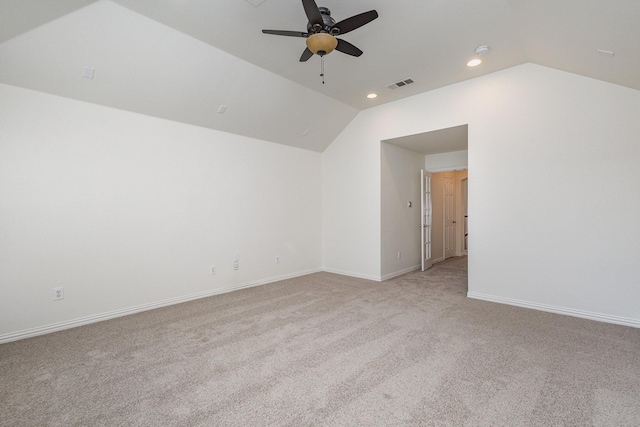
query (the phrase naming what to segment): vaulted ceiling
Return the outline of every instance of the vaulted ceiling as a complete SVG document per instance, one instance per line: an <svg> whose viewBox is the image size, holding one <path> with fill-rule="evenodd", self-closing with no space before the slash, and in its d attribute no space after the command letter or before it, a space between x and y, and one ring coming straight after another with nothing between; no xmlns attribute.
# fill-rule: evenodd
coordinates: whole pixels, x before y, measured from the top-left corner
<svg viewBox="0 0 640 427"><path fill-rule="evenodd" d="M116 0L3 0L0 4L0 82L98 104L322 152L361 110L528 62L563 70L640 90L640 0L396 0L318 0L318 5L328 7L337 21L375 8L380 18L341 37L365 51L359 59L336 51L325 57L325 85L320 77L320 58L315 56L305 63L297 61L305 47L305 39L261 34L262 29L306 30L307 19L300 0ZM465 65L479 45L490 46L479 67L470 68ZM386 85L409 77L414 84L391 90ZM82 77L87 66L96 70L93 79ZM370 101L364 95L375 91L379 97ZM228 107L224 114L217 113L221 105Z"/></svg>

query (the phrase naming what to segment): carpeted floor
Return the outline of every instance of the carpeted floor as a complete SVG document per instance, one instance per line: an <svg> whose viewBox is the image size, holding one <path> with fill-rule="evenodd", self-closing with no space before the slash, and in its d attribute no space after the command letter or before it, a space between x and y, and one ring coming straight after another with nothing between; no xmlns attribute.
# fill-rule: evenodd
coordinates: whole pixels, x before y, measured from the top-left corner
<svg viewBox="0 0 640 427"><path fill-rule="evenodd" d="M466 260L462 258L439 263L427 272L415 272L381 283L321 273L204 299L0 346L0 426L371 426L640 426L640 330L485 302L466 298Z"/></svg>

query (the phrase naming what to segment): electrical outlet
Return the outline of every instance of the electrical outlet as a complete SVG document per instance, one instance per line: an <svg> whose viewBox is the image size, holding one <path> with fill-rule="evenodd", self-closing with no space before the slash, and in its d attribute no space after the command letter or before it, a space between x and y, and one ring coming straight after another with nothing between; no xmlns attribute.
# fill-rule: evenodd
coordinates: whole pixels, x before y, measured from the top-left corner
<svg viewBox="0 0 640 427"><path fill-rule="evenodd" d="M210 270L210 274L212 275L216 275L216 266L211 266Z"/></svg>
<svg viewBox="0 0 640 427"><path fill-rule="evenodd" d="M280 260L279 259L279 255L276 255L275 258L275 263L278 264L279 264Z"/></svg>
<svg viewBox="0 0 640 427"><path fill-rule="evenodd" d="M233 264L233 270L239 270L239 252L235 252L237 253L234 253Z"/></svg>
<svg viewBox="0 0 640 427"><path fill-rule="evenodd" d="M64 288L62 287L58 287L53 289L54 293L53 298L53 300L60 300L64 299Z"/></svg>
<svg viewBox="0 0 640 427"><path fill-rule="evenodd" d="M399 250L397 255L398 259L401 259L402 253L401 255L401 250L400 252Z"/></svg>

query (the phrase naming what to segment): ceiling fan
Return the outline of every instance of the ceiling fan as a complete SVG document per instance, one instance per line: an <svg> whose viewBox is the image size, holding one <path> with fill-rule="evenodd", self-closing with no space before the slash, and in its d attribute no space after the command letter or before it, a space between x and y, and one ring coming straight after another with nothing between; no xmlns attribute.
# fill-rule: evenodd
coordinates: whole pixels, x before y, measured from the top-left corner
<svg viewBox="0 0 640 427"><path fill-rule="evenodd" d="M315 54L322 57L332 52L334 49L346 54L358 57L364 53L355 46L344 40L335 37L354 30L372 21L378 17L378 13L374 10L362 13L343 20L337 23L331 16L330 10L325 7L318 7L314 0L302 0L302 4L308 19L307 28L307 33L303 32L280 30L261 30L266 34L306 38L307 47L300 58L300 62L305 62Z"/></svg>

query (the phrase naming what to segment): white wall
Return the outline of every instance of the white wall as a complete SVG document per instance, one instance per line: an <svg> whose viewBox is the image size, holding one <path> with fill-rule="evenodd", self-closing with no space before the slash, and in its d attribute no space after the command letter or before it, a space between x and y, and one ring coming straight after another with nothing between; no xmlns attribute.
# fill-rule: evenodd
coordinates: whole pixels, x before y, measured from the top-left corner
<svg viewBox="0 0 640 427"><path fill-rule="evenodd" d="M321 266L321 154L313 152L108 108L0 84L0 287L0 342L136 310L318 270ZM53 302L53 287L64 286L65 300ZM240 252L240 270L232 271L233 253ZM217 275L210 275L210 265L217 265ZM280 255L280 264L275 264L275 255Z"/></svg>
<svg viewBox="0 0 640 427"><path fill-rule="evenodd" d="M639 188L640 130L640 91L527 64L361 112L321 156L317 153L43 94L0 84L0 322L1 341L172 302L317 270L321 264L327 270L380 280L382 275L381 140L469 123L469 167L472 172L469 199L470 228L469 291L473 297L552 310L640 327L640 264L635 259L640 250L640 228L635 224L640 201L633 191ZM65 286L65 300L52 302L52 288ZM232 256L237 250L241 255L239 272L232 271ZM208 275L212 263L219 267L217 276Z"/></svg>
<svg viewBox="0 0 640 427"><path fill-rule="evenodd" d="M327 271L375 280L380 280L380 223L380 139L376 139L374 128L361 125L362 119L359 114L354 120L323 153L322 168L322 221L323 269Z"/></svg>
<svg viewBox="0 0 640 427"><path fill-rule="evenodd" d="M379 203L375 189L379 176L379 141L464 124L469 124L469 168L473 176L469 188L469 227L470 231L469 296L556 311L640 327L640 288L637 284L640 276L640 265L635 258L640 251L640 227L636 226L640 199L634 195L640 184L637 168L640 151L639 91L531 64L520 66L363 111L325 152L323 160L324 265L363 274L374 274L379 265L374 256L366 256L378 248L375 242ZM348 213L341 202L356 199ZM336 239L340 230L346 233Z"/></svg>
<svg viewBox="0 0 640 427"><path fill-rule="evenodd" d="M384 142L381 142L381 279L388 279L415 269L420 266L421 260L420 218L421 202L420 171L423 167L424 155L419 153ZM398 251L402 255L398 259ZM407 206L410 201L411 207Z"/></svg>

